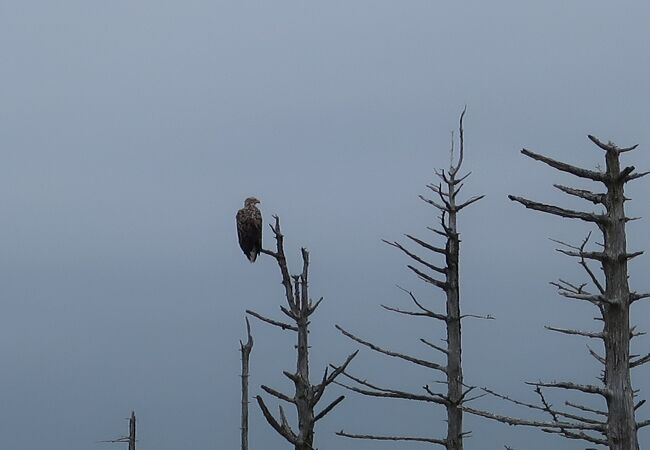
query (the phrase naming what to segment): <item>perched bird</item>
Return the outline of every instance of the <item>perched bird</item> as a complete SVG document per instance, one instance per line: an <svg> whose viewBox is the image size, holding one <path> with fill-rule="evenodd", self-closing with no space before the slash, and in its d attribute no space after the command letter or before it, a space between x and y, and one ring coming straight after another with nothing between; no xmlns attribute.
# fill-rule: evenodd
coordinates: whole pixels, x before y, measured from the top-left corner
<svg viewBox="0 0 650 450"><path fill-rule="evenodd" d="M254 197L248 197L244 202L244 207L237 212L236 219L239 243L241 248L251 263L255 261L262 247L262 217L259 209L255 205L261 201Z"/></svg>

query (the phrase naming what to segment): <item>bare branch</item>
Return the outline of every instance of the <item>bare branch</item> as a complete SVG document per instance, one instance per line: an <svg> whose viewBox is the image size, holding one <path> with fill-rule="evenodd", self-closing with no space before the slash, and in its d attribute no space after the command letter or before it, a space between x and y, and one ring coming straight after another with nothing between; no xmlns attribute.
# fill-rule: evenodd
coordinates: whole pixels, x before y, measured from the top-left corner
<svg viewBox="0 0 650 450"><path fill-rule="evenodd" d="M562 191L570 195L582 198L591 202L595 204L604 204L605 198L605 194L599 193L594 193L590 191L579 189L577 189L557 184L552 185Z"/></svg>
<svg viewBox="0 0 650 450"><path fill-rule="evenodd" d="M459 178L454 180L453 184L457 185L461 183L469 177L472 173L471 171L470 171L463 176Z"/></svg>
<svg viewBox="0 0 650 450"><path fill-rule="evenodd" d="M338 325L334 325L338 330L347 337L373 350L388 356L394 357L411 362L417 365L437 370L446 374L446 368L438 364L437 364L393 351L383 349L348 332Z"/></svg>
<svg viewBox="0 0 650 450"><path fill-rule="evenodd" d="M260 253L262 253L270 256L274 258L276 258L278 257L277 253L273 252L273 251L262 248L261 250L260 248ZM272 225L271 228L272 229L273 229Z"/></svg>
<svg viewBox="0 0 650 450"><path fill-rule="evenodd" d="M323 297L320 297L319 300L314 303L310 302L312 301L310 299L308 310L308 315L310 315L316 310L323 300Z"/></svg>
<svg viewBox="0 0 650 450"><path fill-rule="evenodd" d="M559 292L559 294L565 297L578 300L582 300L590 302L596 305L599 305L605 303L612 303L608 299L601 295L579 294L575 294L568 292Z"/></svg>
<svg viewBox="0 0 650 450"><path fill-rule="evenodd" d="M428 275L411 265L407 265L408 268L416 274L424 281L436 286L441 289L445 290L449 287L447 283L436 279Z"/></svg>
<svg viewBox="0 0 650 450"><path fill-rule="evenodd" d="M509 199L517 202L523 205L527 208L543 212L562 217L579 219L585 221L595 223L604 223L606 220L606 216L598 214L575 211L562 208L552 205L545 204L529 200L525 198L511 195L507 195Z"/></svg>
<svg viewBox="0 0 650 450"><path fill-rule="evenodd" d="M626 181L631 181L645 176L649 174L650 174L650 171L646 171L646 172L635 173L631 174L627 177Z"/></svg>
<svg viewBox="0 0 650 450"><path fill-rule="evenodd" d="M464 314L459 317L462 319L467 318L471 318L487 320L495 320L495 317L490 314L484 315L468 314Z"/></svg>
<svg viewBox="0 0 650 450"><path fill-rule="evenodd" d="M466 391L462 393L460 400L461 400L460 404L466 403L476 399L481 398L489 394L485 393L470 397L466 396L475 389L476 389L476 386L472 386L465 390Z"/></svg>
<svg viewBox="0 0 650 450"><path fill-rule="evenodd" d="M281 305L280 306L280 310L287 316L295 321L296 320L298 316L296 316L295 312L291 310L289 310L285 307Z"/></svg>
<svg viewBox="0 0 650 450"><path fill-rule="evenodd" d="M635 360L634 361L630 360L629 367L632 368L643 365L650 361L650 353L648 354Z"/></svg>
<svg viewBox="0 0 650 450"><path fill-rule="evenodd" d="M423 388L425 391L433 397L442 399L444 404L451 404L450 399L446 396L440 393L435 392L430 389L428 385L424 385ZM447 384L449 383L442 381L441 381L438 383Z"/></svg>
<svg viewBox="0 0 650 450"><path fill-rule="evenodd" d="M604 182L606 178L605 174L601 172L597 172L581 168L574 166L549 158L526 149L522 149L521 153L531 158L544 163L558 170L569 173L582 178L590 179L596 181Z"/></svg>
<svg viewBox="0 0 650 450"><path fill-rule="evenodd" d="M548 412L553 418L555 422L559 422L558 416L587 423L605 425L603 422L579 416L554 409L547 403L541 390L538 386L535 391L540 397L542 400L543 406L528 403L517 400L486 388L480 388L488 394L506 401L510 403L525 407L531 409Z"/></svg>
<svg viewBox="0 0 650 450"><path fill-rule="evenodd" d="M448 350L438 346L428 341L423 338L421 338L420 341L426 345L445 354L449 354L449 352Z"/></svg>
<svg viewBox="0 0 650 450"><path fill-rule="evenodd" d="M427 203L442 211L448 210L447 206L446 205L442 205L436 202L421 195L419 195L419 198L426 203Z"/></svg>
<svg viewBox="0 0 650 450"><path fill-rule="evenodd" d="M452 200L449 195L448 193L444 194L443 193L442 188L442 184L439 184L438 191L437 189L438 196L445 206L445 207L440 210L443 212L449 212L452 208L452 206L450 202ZM447 185L451 182L443 175L442 177ZM443 173L444 175L444 170Z"/></svg>
<svg viewBox="0 0 650 450"><path fill-rule="evenodd" d="M326 415L335 407L342 401L346 398L342 395L336 399L332 402L313 418L315 423Z"/></svg>
<svg viewBox="0 0 650 450"><path fill-rule="evenodd" d="M286 439L286 440L295 445L297 438L295 434L288 426L288 425L284 419L282 420L283 424L278 423L268 409L263 400L260 396L256 396L256 399L261 410L265 418L269 424L275 431Z"/></svg>
<svg viewBox="0 0 650 450"><path fill-rule="evenodd" d="M246 352L250 353L254 344L253 339L251 332L250 322L249 322L248 318L245 318L246 327L247 333L247 341L248 342L244 343L240 339L240 348L242 352Z"/></svg>
<svg viewBox="0 0 650 450"><path fill-rule="evenodd" d="M617 179L617 181L622 182L624 182L623 183L627 181L627 177L635 170L635 166L629 166L627 167L626 167L622 170L621 171Z"/></svg>
<svg viewBox="0 0 650 450"><path fill-rule="evenodd" d="M446 192L442 191L441 184L436 185L432 183L425 186L428 188L438 195L442 195L446 197L449 197L449 194Z"/></svg>
<svg viewBox="0 0 650 450"><path fill-rule="evenodd" d="M636 426L637 430L643 428L647 426L650 426L650 420L644 420L646 421L638 422Z"/></svg>
<svg viewBox="0 0 650 450"><path fill-rule="evenodd" d="M447 269L436 266L424 260L417 255L411 252L396 241L392 242L382 239L383 242L402 251L404 253L417 262L427 267L432 270L441 274L447 274Z"/></svg>
<svg viewBox="0 0 650 450"><path fill-rule="evenodd" d="M297 327L286 323L274 320L261 315L251 310L246 310L246 313L263 321L270 324L278 327L284 330L288 329L294 331L298 331Z"/></svg>
<svg viewBox="0 0 650 450"><path fill-rule="evenodd" d="M426 312L408 311L397 308L384 305L379 305L383 308L389 311L404 315L414 316L427 317L431 317L442 321L446 321L446 316L438 314L431 312Z"/></svg>
<svg viewBox="0 0 650 450"><path fill-rule="evenodd" d="M578 409L583 411L588 412L606 417L607 413L604 411L598 410L591 408L578 404L567 401L565 401L565 405Z"/></svg>
<svg viewBox="0 0 650 450"><path fill-rule="evenodd" d="M392 441L405 441L424 442L446 446L446 441L444 440L436 439L420 437L398 436L389 436L371 435L351 434L342 430L336 433L339 436L355 439L373 440Z"/></svg>
<svg viewBox="0 0 650 450"><path fill-rule="evenodd" d="M607 144L602 143L599 139L592 135L588 135L588 138L595 144L602 149L606 151L611 151L615 152L620 153L628 152L637 148L638 144L625 148L619 148L614 144L610 142Z"/></svg>
<svg viewBox="0 0 650 450"><path fill-rule="evenodd" d="M624 253L621 257L627 260L630 260L644 254L644 251L639 251L635 252L629 253Z"/></svg>
<svg viewBox="0 0 650 450"><path fill-rule="evenodd" d="M288 371L283 371L282 373L289 379L296 384L300 383L300 379L298 375L290 372Z"/></svg>
<svg viewBox="0 0 650 450"><path fill-rule="evenodd" d="M331 365L334 370L331 374L327 375L327 368L323 377L323 381L318 385L314 387L314 395L313 404L315 405L320 399L326 387L332 383L342 373L343 373L352 360L358 354L358 350L348 356L344 362L338 367Z"/></svg>
<svg viewBox="0 0 650 450"><path fill-rule="evenodd" d="M632 303L638 300L640 300L650 298L650 293L643 293L631 292L630 295L630 303Z"/></svg>
<svg viewBox="0 0 650 450"><path fill-rule="evenodd" d="M603 339L605 335L601 332L590 332L572 329L560 328L550 326L546 326L543 328L553 331L569 335L577 335L585 337L592 338Z"/></svg>
<svg viewBox="0 0 650 450"><path fill-rule="evenodd" d="M541 389L542 388L536 387L535 391L538 395L539 396L543 406L541 409L547 412L552 418L554 422L558 422L558 414L552 409L550 404L547 401Z"/></svg>
<svg viewBox="0 0 650 450"><path fill-rule="evenodd" d="M462 406L463 410L469 413L511 425L527 426L539 428L576 430L604 431L603 425L582 423L563 422L565 421L552 422L527 420L506 416L500 415L485 411L466 406Z"/></svg>
<svg viewBox="0 0 650 450"><path fill-rule="evenodd" d="M281 400L294 404L296 403L295 399L291 398L288 396L276 390L264 385L261 385L261 389L273 396Z"/></svg>
<svg viewBox="0 0 650 450"><path fill-rule="evenodd" d="M429 230L445 238L448 238L449 236L447 232L439 230L435 228L431 227L425 227Z"/></svg>
<svg viewBox="0 0 650 450"><path fill-rule="evenodd" d="M591 270L586 262L584 257L582 257L580 263L580 264L587 273L591 280L593 284L594 284L601 294L605 295L605 290L595 275ZM589 232L579 249L580 253L584 252L585 247L589 240L592 232Z"/></svg>
<svg viewBox="0 0 650 450"><path fill-rule="evenodd" d="M458 172L462 164L464 156L464 133L463 122L467 107L465 106L460 116L459 123L459 158L456 166L453 166L453 162L450 166L450 174L453 179ZM453 144L453 136L452 138L452 146Z"/></svg>
<svg viewBox="0 0 650 450"><path fill-rule="evenodd" d="M446 320L446 316L438 313L436 313L424 307L417 299L412 292L398 285L397 284L397 288L408 294L416 306L424 312L428 313L430 316L439 320Z"/></svg>
<svg viewBox="0 0 650 450"><path fill-rule="evenodd" d="M606 364L606 360L596 352L588 345L587 346L588 352L589 352L591 356L599 362L604 365Z"/></svg>
<svg viewBox="0 0 650 450"><path fill-rule="evenodd" d="M549 238L549 240L556 243L566 247L569 248L579 251L581 250L581 247L564 242L553 238ZM587 235L590 236L591 232Z"/></svg>
<svg viewBox="0 0 650 450"><path fill-rule="evenodd" d="M581 284L579 286L558 278L558 282L550 282L549 284L557 287L560 291L573 293L576 294L585 294L590 295L590 293L585 290L586 283Z"/></svg>
<svg viewBox="0 0 650 450"><path fill-rule="evenodd" d="M568 256L581 258L582 259L588 259L600 261L605 261L609 257L603 252L585 252L583 251L577 252L569 250L560 249L556 249L556 251Z"/></svg>
<svg viewBox="0 0 650 450"><path fill-rule="evenodd" d="M593 385L588 385L578 384L570 382L527 382L525 383L532 386L541 387L559 388L561 389L574 390L586 393L593 394L597 394L607 398L609 395L606 389Z"/></svg>
<svg viewBox="0 0 650 450"><path fill-rule="evenodd" d="M377 392L362 390L353 386L350 386L336 380L334 383L348 390L371 396L384 396L380 394L392 394L385 397L400 398L408 398L411 394L393 389L379 387L365 380L356 377L346 372L343 372L343 376L371 389ZM428 397L422 396L417 400L429 401Z"/></svg>
<svg viewBox="0 0 650 450"><path fill-rule="evenodd" d="M589 435L584 432L578 431L580 432L570 431L563 428L555 429L541 428L541 431L552 434L558 434L566 438L571 439L578 440L582 440L599 445L607 445L608 443L606 439L596 437ZM589 450L595 450L593 449L586 449Z"/></svg>
<svg viewBox="0 0 650 450"><path fill-rule="evenodd" d="M280 404L278 407L281 420L281 423L282 427L288 430L290 430L291 429L289 424L285 412L284 414L284 410Z"/></svg>
<svg viewBox="0 0 650 450"><path fill-rule="evenodd" d="M124 436L116 439L110 440L106 440L96 441L99 443L128 443L129 441L129 437Z"/></svg>
<svg viewBox="0 0 650 450"><path fill-rule="evenodd" d="M484 195L478 195L480 196L475 196L473 197L461 204L456 207L456 211L459 211L468 206L480 200L486 196Z"/></svg>
<svg viewBox="0 0 650 450"><path fill-rule="evenodd" d="M415 237L408 234L405 235L405 236L418 244L426 249L427 249L436 253L446 255L446 251L445 249L433 246Z"/></svg>
<svg viewBox="0 0 650 450"><path fill-rule="evenodd" d="M343 371L343 375L361 385L370 389L363 389L335 381L334 383L348 390L372 397L401 399L419 401L430 402L440 404L447 404L447 399L440 394L429 392L430 396L419 394L415 394L404 391L379 387L371 383L366 380L362 380Z"/></svg>
<svg viewBox="0 0 650 450"><path fill-rule="evenodd" d="M276 259L282 275L282 283L285 288L285 296L291 310L295 310L296 306L294 299L294 294L291 282L291 277L288 269L283 245L284 241L284 237L281 231L279 216L273 215L275 225L269 225L274 234L276 242L276 252L263 251L263 252L272 256Z"/></svg>

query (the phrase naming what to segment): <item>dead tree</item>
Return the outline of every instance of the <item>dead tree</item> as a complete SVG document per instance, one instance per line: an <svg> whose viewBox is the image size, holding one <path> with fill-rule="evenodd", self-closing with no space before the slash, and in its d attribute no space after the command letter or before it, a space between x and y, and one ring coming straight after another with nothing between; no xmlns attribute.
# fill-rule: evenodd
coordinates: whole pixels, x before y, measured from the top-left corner
<svg viewBox="0 0 650 450"><path fill-rule="evenodd" d="M323 299L313 302L309 295L309 252L304 248L300 249L303 265L301 274L291 276L288 268L284 250L284 237L281 231L279 218L274 215L275 224L270 226L276 242L276 251L262 249L261 252L274 258L279 266L286 298L287 306L280 306L281 311L294 323L289 323L268 318L250 310L245 311L250 315L279 328L297 333L297 360L295 372L284 371L283 374L294 383L294 395L288 395L265 385L261 386L262 390L274 397L295 406L298 420L297 431L290 425L281 405L279 407L279 420L275 418L260 395L256 396L257 402L266 420L276 432L286 439L297 450L313 450L315 424L324 417L345 398L342 394L317 413L315 409L326 389L345 369L358 352L351 353L342 365L330 373L327 368L319 383L314 384L310 381L309 352L309 331L310 317L316 310Z"/></svg>
<svg viewBox="0 0 650 450"><path fill-rule="evenodd" d="M241 450L248 450L248 414L249 410L248 406L249 390L249 366L250 354L252 350L254 341L251 334L250 325L247 317L246 320L247 339L246 343L240 340L241 366L241 389L242 393L241 398Z"/></svg>
<svg viewBox="0 0 650 450"><path fill-rule="evenodd" d="M565 218L578 219L595 225L602 235L603 240L596 251L587 249L591 233L578 246L556 241L560 246L559 252L576 259L587 277L587 283L573 283L561 279L551 284L557 288L559 294L568 299L591 303L600 311L597 320L602 321L602 331L587 331L547 326L549 330L567 335L580 336L602 343L604 355L588 347L590 353L603 368L598 386L559 381L531 383L540 399L540 404L523 403L488 390L486 392L511 402L546 413L550 421L530 421L479 411L479 415L513 425L525 425L539 428L543 431L608 447L613 450L638 450L637 429L650 425L650 421L636 422L634 411L646 401L635 402L636 392L631 385L630 370L650 361L650 356L630 355L631 340L640 334L630 323L630 306L636 301L650 296L631 291L628 284L628 261L644 252L628 252L626 242L626 223L634 219L625 215L624 206L628 199L624 193L625 184L649 173L638 173L633 166L621 168L619 156L637 147L621 148L610 142L605 144L590 134L589 139L605 153L605 170L588 170L549 158L525 149L521 150L524 155L558 170L604 185L604 192L586 190L560 185L553 185L562 192L588 201L601 208L597 213L572 210L510 195L510 199L523 205L527 208ZM544 389L558 389L597 396L606 404L605 408L594 408L577 402L567 401L563 409L552 406L545 397ZM592 264L599 264L602 273L598 274L591 268Z"/></svg>
<svg viewBox="0 0 650 450"><path fill-rule="evenodd" d="M458 213L466 207L481 199L483 194L461 202L458 197L464 181L470 174L459 176L464 154L463 111L460 117L459 132L459 153L457 162L453 162L454 142L452 134L452 160L448 171L443 170L435 172L440 180L438 184L431 184L426 186L437 196L431 199L420 196L423 201L440 211L440 228L429 228L433 233L442 237L444 241L444 247L437 246L411 235L405 235L409 240L426 251L445 259L444 267L434 264L398 242L383 241L402 252L415 263L406 266L420 279L445 293L446 312L434 312L432 308L423 305L412 292L403 289L415 306L415 310L405 310L400 308L382 305L384 309L402 315L417 317L425 317L444 324L446 328L445 346L439 346L425 339L419 339L422 343L441 353L446 361L441 364L385 349L361 338L337 326L344 335L362 345L382 354L398 358L431 370L444 377L445 393L434 392L427 384L422 392L412 393L378 386L358 377L343 372L354 384L344 386L353 391L369 396L412 400L444 405L447 413L447 430L446 437L439 439L427 437L363 435L340 431L338 435L350 438L380 440L425 442L442 446L449 450L462 450L463 438L467 433L463 431L463 404L472 399L467 396L473 388L464 385L462 367L461 322L464 317L492 318L470 315L462 315L460 308L459 279L459 263L460 241L457 223Z"/></svg>
<svg viewBox="0 0 650 450"><path fill-rule="evenodd" d="M136 417L134 411L132 411L129 421L129 438L128 442L129 442L128 450L136 450Z"/></svg>
<svg viewBox="0 0 650 450"><path fill-rule="evenodd" d="M108 443L128 443L128 450L136 450L136 416L133 410L129 419L129 435L118 438L117 439L101 441L99 442Z"/></svg>

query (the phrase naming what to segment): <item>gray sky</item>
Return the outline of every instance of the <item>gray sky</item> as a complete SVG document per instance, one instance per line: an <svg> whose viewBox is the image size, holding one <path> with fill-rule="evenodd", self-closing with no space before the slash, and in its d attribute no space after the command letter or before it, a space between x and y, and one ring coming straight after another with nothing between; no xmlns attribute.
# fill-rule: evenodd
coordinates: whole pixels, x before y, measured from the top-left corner
<svg viewBox="0 0 650 450"><path fill-rule="evenodd" d="M441 298L405 271L403 258L379 241L409 232L424 235L435 213L416 198L437 168L448 164L449 139L463 105L467 104L465 169L475 172L466 190L488 196L461 216L463 311L494 314L498 321L466 322L464 338L466 381L533 400L523 381L544 378L592 382L598 373L581 341L544 332L543 324L592 328L594 309L560 300L547 281L580 275L574 264L557 254L547 236L578 242L588 227L534 214L506 201L507 192L579 206L552 190L551 183L573 181L518 154L522 146L592 168L603 155L586 138L587 132L623 145L641 144L626 160L640 168L650 169L650 28L650 6L644 1L541 2L335 1L322 2L124 1L0 1L0 387L0 432L3 448L15 450L85 450L115 448L95 441L123 435L131 408L138 412L141 450L237 448L239 432L239 338L243 336L244 308L275 316L283 297L276 266L267 257L250 266L237 246L233 216L247 195L258 195L266 219L280 213L292 262L297 263L300 244L312 251L312 294L326 298L312 324L313 373L357 348L332 329L335 322L379 343L426 356L416 339L439 336L441 329L383 313L378 304L406 304L395 283L410 287L422 297ZM442 411L414 405L350 397L318 427L317 446L323 449L391 449L397 446L343 441L333 431L443 434ZM292 366L292 337L254 321L256 342L252 363L252 394L262 382L288 389L280 371ZM468 449L584 448L545 435L468 418ZM429 374L363 352L350 368L355 374L413 389L431 381ZM251 449L287 448L253 409ZM650 216L650 185L645 179L630 187L630 215ZM629 248L650 250L647 220L629 225ZM650 290L647 255L633 262L631 285L638 290ZM648 370L634 372L635 385L649 395ZM635 309L634 322L648 331L647 306ZM511 406L487 401L481 405L512 413ZM640 338L636 353L647 353L650 339ZM643 431L642 446L650 445L650 435Z"/></svg>

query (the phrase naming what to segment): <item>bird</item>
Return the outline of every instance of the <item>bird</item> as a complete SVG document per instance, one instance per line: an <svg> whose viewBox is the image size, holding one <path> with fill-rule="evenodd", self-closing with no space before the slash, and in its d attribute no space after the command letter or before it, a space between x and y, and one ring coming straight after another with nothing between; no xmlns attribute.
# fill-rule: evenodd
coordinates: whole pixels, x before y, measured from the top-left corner
<svg viewBox="0 0 650 450"><path fill-rule="evenodd" d="M260 211L255 205L261 202L256 197L250 197L245 199L243 208L238 211L236 215L236 220L239 243L242 250L251 263L254 263L262 248L262 216Z"/></svg>

